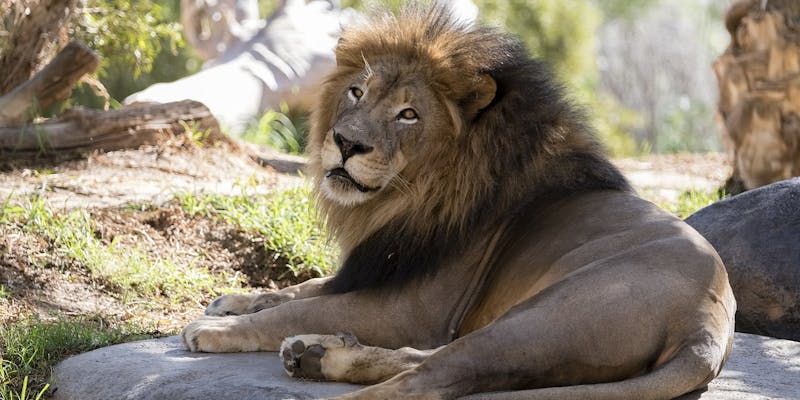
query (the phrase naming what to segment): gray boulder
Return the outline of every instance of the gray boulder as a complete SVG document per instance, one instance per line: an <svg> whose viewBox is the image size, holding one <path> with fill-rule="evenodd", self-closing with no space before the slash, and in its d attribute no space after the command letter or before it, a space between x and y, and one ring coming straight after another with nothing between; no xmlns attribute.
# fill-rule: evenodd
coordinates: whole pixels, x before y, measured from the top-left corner
<svg viewBox="0 0 800 400"><path fill-rule="evenodd" d="M52 389L53 399L88 400L162 400L226 399L249 400L301 400L331 397L356 390L359 386L340 383L325 383L294 380L286 374L276 353L239 353L223 354L193 353L186 351L180 337L174 336L169 338L140 341L106 347L69 358L58 365L54 372Z"/></svg>
<svg viewBox="0 0 800 400"><path fill-rule="evenodd" d="M245 400L250 399L271 400L312 399L336 396L359 388L359 386L340 383L325 383L293 380L285 374L276 353L199 354L186 352L178 336L123 344L103 348L67 359L56 367L53 377L53 399L58 400L98 400L103 399L136 400L154 400L159 399L182 400L215 398ZM727 400L798 399L800 392L800 343L745 334L737 334L732 355L721 375L711 383L707 390L689 394L681 399Z"/></svg>
<svg viewBox="0 0 800 400"><path fill-rule="evenodd" d="M686 220L716 248L726 266L737 302L736 325L737 331L800 341L800 177L770 185L720 201L698 211Z"/></svg>

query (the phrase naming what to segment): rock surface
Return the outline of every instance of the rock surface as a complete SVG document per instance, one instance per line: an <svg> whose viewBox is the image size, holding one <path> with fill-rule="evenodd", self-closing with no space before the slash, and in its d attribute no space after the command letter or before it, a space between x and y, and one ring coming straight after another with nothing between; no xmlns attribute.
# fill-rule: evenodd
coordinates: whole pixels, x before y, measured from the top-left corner
<svg viewBox="0 0 800 400"><path fill-rule="evenodd" d="M301 400L331 397L358 389L358 386L340 383L305 382L292 379L284 371L276 353L237 353L225 354L193 353L186 351L179 336L134 342L106 347L70 358L59 364L53 375L53 399L90 400L147 400L168 399L172 400L215 399L260 400Z"/></svg>
<svg viewBox="0 0 800 400"><path fill-rule="evenodd" d="M53 395L56 400L132 399L143 400L166 399L172 400L217 398L246 400L251 399L269 400L308 399L331 397L358 389L360 386L338 383L324 383L293 380L285 374L276 353L199 354L186 352L178 336L111 346L73 357L59 364L54 373ZM733 353L723 372L706 391L687 395L681 400L739 400L800 399L800 342L790 341L737 333Z"/></svg>
<svg viewBox="0 0 800 400"><path fill-rule="evenodd" d="M800 341L800 177L770 185L718 202L698 211L686 220L716 248L726 266L737 303L736 326L737 331Z"/></svg>

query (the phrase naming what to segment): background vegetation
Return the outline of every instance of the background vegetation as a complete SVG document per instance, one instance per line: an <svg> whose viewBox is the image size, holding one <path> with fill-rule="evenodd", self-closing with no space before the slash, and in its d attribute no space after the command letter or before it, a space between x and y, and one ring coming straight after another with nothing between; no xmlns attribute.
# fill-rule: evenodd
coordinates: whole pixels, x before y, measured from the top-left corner
<svg viewBox="0 0 800 400"><path fill-rule="evenodd" d="M549 61L580 102L587 104L599 133L613 154L620 156L652 152L705 151L721 149L713 119L716 89L709 65L727 42L721 17L730 0L476 0L483 22L503 26L520 37L535 55ZM105 59L98 76L113 99L119 100L156 82L174 80L197 71L201 63L184 43L180 35L178 0L139 2L128 0L87 0L87 7L70 32L98 51ZM255 121L244 138L295 153L302 152L306 127L302 113L283 109L270 112L260 121ZM102 103L87 87L76 92L73 103L98 107ZM277 0L260 0L260 10L265 17L274 9ZM343 5L362 10L366 8L364 0L343 0ZM389 1L397 7L402 1Z"/></svg>

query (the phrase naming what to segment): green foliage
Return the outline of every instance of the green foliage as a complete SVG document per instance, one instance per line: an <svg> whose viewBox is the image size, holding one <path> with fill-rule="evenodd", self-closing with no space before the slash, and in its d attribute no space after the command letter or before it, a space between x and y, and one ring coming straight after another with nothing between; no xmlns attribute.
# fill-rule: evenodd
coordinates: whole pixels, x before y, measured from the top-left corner
<svg viewBox="0 0 800 400"><path fill-rule="evenodd" d="M641 116L637 113L619 104L613 97L602 94L596 94L595 97L588 99L590 103L591 111L590 117L593 125L597 130L598 135L608 151L613 155L617 157L628 157L642 154L646 150L639 147L631 136L629 130L642 124L643 122Z"/></svg>
<svg viewBox="0 0 800 400"><path fill-rule="evenodd" d="M77 21L70 26L70 35L85 43L104 58L97 74L116 104L128 95L157 82L171 81L190 74L199 69L200 63L186 48L181 33L181 25L177 22L179 18L179 0L136 1L132 0L87 0L86 6ZM102 101L98 100L88 87L82 85L73 96L73 103L93 107L102 107Z"/></svg>
<svg viewBox="0 0 800 400"><path fill-rule="evenodd" d="M594 65L595 32L600 25L602 14L592 3L582 0L476 0L481 13L480 18L488 23L503 26L520 37L534 56L544 59L553 65L556 71L574 87L583 88L596 80L596 71Z"/></svg>
<svg viewBox="0 0 800 400"><path fill-rule="evenodd" d="M180 24L170 21L176 19L177 1L146 2L125 0L88 0L82 16L72 34L95 50L105 58L132 68L132 72L135 78L142 72L148 72L152 69L155 56L163 50L161 38L165 40L171 52L176 52L178 47L184 45L180 32ZM102 75L106 70L100 70Z"/></svg>
<svg viewBox="0 0 800 400"><path fill-rule="evenodd" d="M629 156L639 153L639 149L627 132L641 122L636 113L623 107L613 97L600 95L597 90L598 72L595 61L596 35L603 18L603 12L595 3L581 0L475 0L480 10L481 19L490 24L503 26L511 32L519 36L534 56L549 62L561 79L565 81L578 102L586 104L591 111L592 122L609 151L616 156Z"/></svg>
<svg viewBox="0 0 800 400"><path fill-rule="evenodd" d="M672 108L667 109L664 116L657 121L658 129L655 146L660 152L672 153L698 151L710 151L717 150L717 135L706 134L710 132L715 132L714 122L712 117L714 111L705 103L684 96L679 98Z"/></svg>
<svg viewBox="0 0 800 400"><path fill-rule="evenodd" d="M674 214L680 218L685 219L700 209L705 207L713 203L728 197L723 191L712 191L692 190L681 193L677 200L673 202L660 202L659 206L664 209Z"/></svg>
<svg viewBox="0 0 800 400"><path fill-rule="evenodd" d="M606 20L617 19L617 18L630 19L632 18L642 11L657 4L658 0L595 0L595 2L603 12Z"/></svg>
<svg viewBox="0 0 800 400"><path fill-rule="evenodd" d="M0 400L27 400L31 399L36 400L42 399L50 385L45 383L41 388L33 389L28 389L29 377L27 374L23 377L19 388L15 387L12 383L17 374L11 371L12 366L0 357Z"/></svg>
<svg viewBox="0 0 800 400"><path fill-rule="evenodd" d="M248 127L242 137L244 141L262 145L267 145L285 152L293 154L302 154L307 143L308 129L308 115L304 113L299 113L290 111L286 103L282 103L280 111L269 110L255 123Z"/></svg>
<svg viewBox="0 0 800 400"><path fill-rule="evenodd" d="M92 350L101 347L122 342L153 337L140 327L130 326L119 328L110 328L100 319L63 320L55 322L43 322L33 317L25 320L0 327L0 400L25 400L41 398L48 386L46 382L54 365L68 356Z"/></svg>
<svg viewBox="0 0 800 400"><path fill-rule="evenodd" d="M267 196L253 194L253 183L243 183L240 194L235 196L211 195L200 196L192 194L179 195L178 199L185 210L190 214L215 215L250 232L254 232L264 237L266 249L277 259L285 260L285 266L296 276L303 275L313 277L325 276L333 272L337 253L324 230L321 217L315 206L310 186L306 184Z"/></svg>

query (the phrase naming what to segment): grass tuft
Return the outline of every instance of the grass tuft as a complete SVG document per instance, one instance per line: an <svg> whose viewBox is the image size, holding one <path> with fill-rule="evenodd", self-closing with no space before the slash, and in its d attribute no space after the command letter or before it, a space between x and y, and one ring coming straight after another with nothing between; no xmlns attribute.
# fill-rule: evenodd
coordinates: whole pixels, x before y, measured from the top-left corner
<svg viewBox="0 0 800 400"><path fill-rule="evenodd" d="M131 326L120 328L110 328L100 319L91 319L63 320L55 322L44 322L32 317L0 328L0 400L24 400L41 398L48 387L47 381L55 365L66 357L117 343L154 337L141 327Z"/></svg>
<svg viewBox="0 0 800 400"><path fill-rule="evenodd" d="M291 154L302 154L307 143L308 127L308 115L290 111L286 103L282 103L279 111L269 110L263 114L257 122L248 127L242 136L244 141L261 145L266 145Z"/></svg>
<svg viewBox="0 0 800 400"><path fill-rule="evenodd" d="M658 205L664 209L674 214L680 218L685 219L697 211L713 203L728 197L723 191L711 191L713 192L694 190L690 190L680 194L676 202L662 202Z"/></svg>
<svg viewBox="0 0 800 400"><path fill-rule="evenodd" d="M93 277L100 279L117 289L123 296L123 301L136 297L163 296L175 303L191 301L197 298L198 293L207 293L216 294L215 287L239 287L239 278L222 272L214 273L202 269L179 265L169 258L152 257L140 249L120 245L113 241L107 244L96 237L94 226L89 214L83 210L60 213L50 208L42 197L32 197L23 205L12 205L7 201L0 212L0 224L15 224L28 231L45 237L52 243L56 253L76 262L88 270Z"/></svg>
<svg viewBox="0 0 800 400"><path fill-rule="evenodd" d="M252 184L242 184L240 194L233 196L226 196L214 194L203 195L185 194L177 197L186 212L192 215L215 215L246 230L264 236L266 249L277 259L281 258L286 260L286 266L295 276L308 275L314 277L324 276L333 272L338 253L326 234L319 214L314 204L310 186L305 184L267 196L252 193Z"/></svg>

